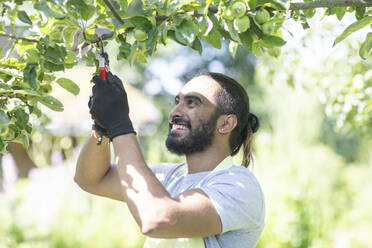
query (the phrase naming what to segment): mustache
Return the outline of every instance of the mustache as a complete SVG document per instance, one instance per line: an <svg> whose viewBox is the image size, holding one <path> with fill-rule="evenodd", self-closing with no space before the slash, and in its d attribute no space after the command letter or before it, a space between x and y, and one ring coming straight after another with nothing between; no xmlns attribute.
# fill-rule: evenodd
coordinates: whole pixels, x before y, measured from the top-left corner
<svg viewBox="0 0 372 248"><path fill-rule="evenodd" d="M170 124L170 128L172 124L180 124L184 125L189 128L191 128L191 124L190 121L184 118L180 117L173 117L171 120Z"/></svg>

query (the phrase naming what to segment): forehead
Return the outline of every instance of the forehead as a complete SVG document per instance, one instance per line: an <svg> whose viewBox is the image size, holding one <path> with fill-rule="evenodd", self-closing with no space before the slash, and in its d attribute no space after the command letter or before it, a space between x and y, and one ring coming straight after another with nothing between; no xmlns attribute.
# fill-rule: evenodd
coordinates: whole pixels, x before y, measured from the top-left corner
<svg viewBox="0 0 372 248"><path fill-rule="evenodd" d="M215 99L215 95L221 88L221 86L213 79L207 76L199 76L194 78L185 84L183 88L181 89L180 94L184 95L191 94L196 94L202 97L207 99L209 101L214 104L216 103Z"/></svg>

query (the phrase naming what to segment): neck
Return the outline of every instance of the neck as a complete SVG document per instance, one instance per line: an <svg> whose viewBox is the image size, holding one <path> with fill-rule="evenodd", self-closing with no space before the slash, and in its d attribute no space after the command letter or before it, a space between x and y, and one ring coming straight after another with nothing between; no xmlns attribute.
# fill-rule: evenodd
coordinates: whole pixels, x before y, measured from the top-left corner
<svg viewBox="0 0 372 248"><path fill-rule="evenodd" d="M202 152L196 153L191 154L186 156L186 159L188 167L188 172L189 174L206 171L210 171L217 167L217 165L221 162L228 156L229 156L229 152L225 151L221 151L220 149L216 149L212 147L211 147L206 150Z"/></svg>

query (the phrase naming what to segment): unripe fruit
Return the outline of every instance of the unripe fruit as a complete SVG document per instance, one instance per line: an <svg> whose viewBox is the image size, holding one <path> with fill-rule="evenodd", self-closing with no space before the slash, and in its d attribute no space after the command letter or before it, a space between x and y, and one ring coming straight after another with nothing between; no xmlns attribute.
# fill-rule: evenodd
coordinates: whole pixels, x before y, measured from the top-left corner
<svg viewBox="0 0 372 248"><path fill-rule="evenodd" d="M232 13L235 18L239 18L244 16L246 12L246 6L244 2L238 1L234 3L233 3L231 7L231 9Z"/></svg>
<svg viewBox="0 0 372 248"><path fill-rule="evenodd" d="M40 87L40 91L45 94L47 94L51 93L52 89L52 86L49 84L44 84L46 85L41 85Z"/></svg>
<svg viewBox="0 0 372 248"><path fill-rule="evenodd" d="M274 29L274 24L270 22L265 22L262 26L262 31L266 34L270 34L274 33L275 27Z"/></svg>
<svg viewBox="0 0 372 248"><path fill-rule="evenodd" d="M226 20L232 21L234 18L234 16L232 10L230 8L226 8L223 13L223 18Z"/></svg>
<svg viewBox="0 0 372 248"><path fill-rule="evenodd" d="M262 24L268 21L270 17L270 15L268 11L264 9L260 9L262 10L258 10L256 13L255 19L257 23Z"/></svg>
<svg viewBox="0 0 372 248"><path fill-rule="evenodd" d="M144 31L140 29L136 29L134 34L134 38L138 41L144 41L144 40L148 39L148 34Z"/></svg>
<svg viewBox="0 0 372 248"><path fill-rule="evenodd" d="M8 134L9 130L9 127L4 125L5 126L0 126L0 136L4 136Z"/></svg>
<svg viewBox="0 0 372 248"><path fill-rule="evenodd" d="M234 20L234 25L235 29L237 29L239 33L242 33L249 29L250 25L250 21L248 16L245 16Z"/></svg>

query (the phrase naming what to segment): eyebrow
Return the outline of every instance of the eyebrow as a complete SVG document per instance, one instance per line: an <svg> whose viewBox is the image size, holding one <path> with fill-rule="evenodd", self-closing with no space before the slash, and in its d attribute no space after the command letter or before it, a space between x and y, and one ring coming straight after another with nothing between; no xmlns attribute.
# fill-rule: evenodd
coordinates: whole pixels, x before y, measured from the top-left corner
<svg viewBox="0 0 372 248"><path fill-rule="evenodd" d="M192 99L198 101L200 103L202 103L202 99L198 96L193 94L187 94L189 95L185 95L184 98L185 99ZM176 101L180 99L180 97L178 94L175 98L175 102Z"/></svg>

